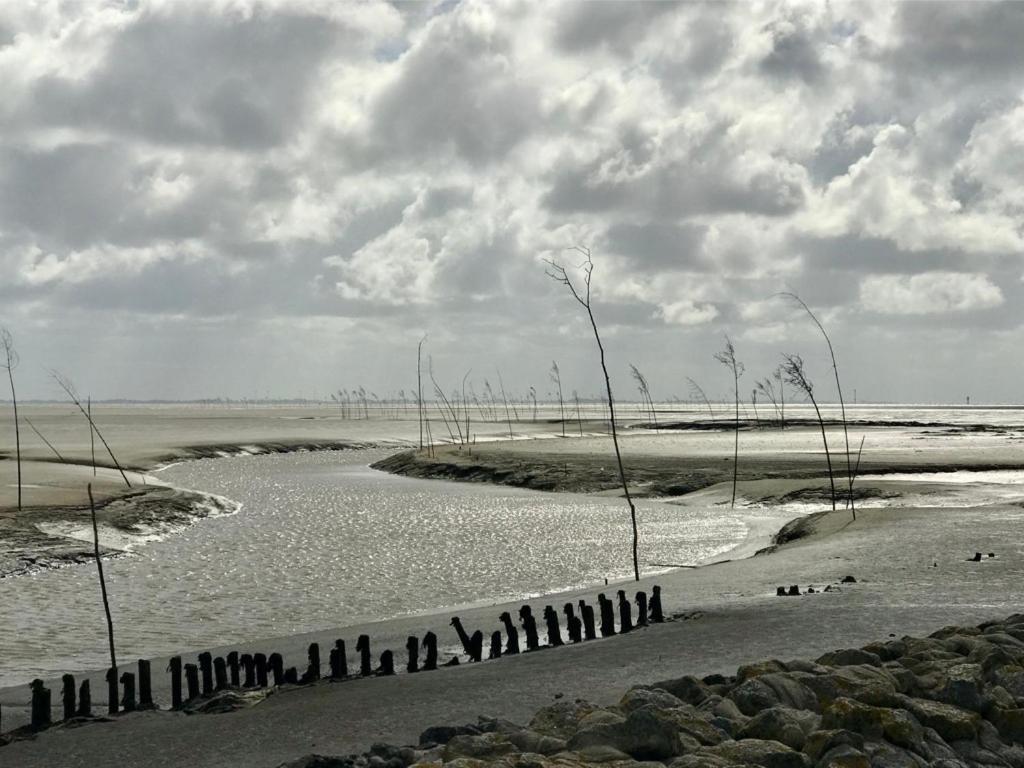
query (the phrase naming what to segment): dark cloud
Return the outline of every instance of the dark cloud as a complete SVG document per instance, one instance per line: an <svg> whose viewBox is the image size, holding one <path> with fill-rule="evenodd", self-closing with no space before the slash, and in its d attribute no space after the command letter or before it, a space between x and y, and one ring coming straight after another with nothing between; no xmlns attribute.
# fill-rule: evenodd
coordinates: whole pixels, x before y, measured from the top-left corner
<svg viewBox="0 0 1024 768"><path fill-rule="evenodd" d="M811 85L816 83L825 75L825 67L821 59L822 49L822 39L811 30L787 20L769 25L768 30L772 40L772 49L759 63L761 71L773 77L800 80Z"/></svg>
<svg viewBox="0 0 1024 768"><path fill-rule="evenodd" d="M618 223L609 227L606 234L609 250L625 257L633 267L646 271L677 270L706 270L713 267L703 257L703 241L707 228L699 225L650 222L644 224Z"/></svg>
<svg viewBox="0 0 1024 768"><path fill-rule="evenodd" d="M34 91L35 119L46 124L97 128L114 133L138 135L155 142L170 144L198 143L254 150L282 143L302 120L308 92L328 51L352 38L328 19L313 16L256 13L244 18L184 10L179 14L143 13L115 38L98 69L83 78L50 76L38 81Z"/></svg>
<svg viewBox="0 0 1024 768"><path fill-rule="evenodd" d="M651 25L663 15L676 12L683 4L663 0L608 0L598 3L572 2L564 3L556 20L555 44L569 53L577 53L600 47L605 47L618 55L628 55L639 40L646 35Z"/></svg>

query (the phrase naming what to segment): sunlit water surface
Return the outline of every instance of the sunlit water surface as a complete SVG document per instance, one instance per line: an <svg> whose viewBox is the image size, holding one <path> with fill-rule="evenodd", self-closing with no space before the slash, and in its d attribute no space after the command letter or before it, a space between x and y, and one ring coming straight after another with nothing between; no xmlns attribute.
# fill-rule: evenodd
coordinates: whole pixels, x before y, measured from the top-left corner
<svg viewBox="0 0 1024 768"><path fill-rule="evenodd" d="M146 657L249 639L303 632L483 600L511 599L630 575L629 516L621 500L570 494L550 494L495 486L402 478L372 470L368 464L388 454L383 451L362 451L255 456L186 462L166 469L160 476L174 485L224 495L243 504L238 514L209 520L105 563L119 645L126 657ZM104 664L105 630L94 567L78 566L0 581L0 687ZM684 506L642 501L639 505L642 563L693 564L726 551L779 510L730 509L720 504Z"/></svg>

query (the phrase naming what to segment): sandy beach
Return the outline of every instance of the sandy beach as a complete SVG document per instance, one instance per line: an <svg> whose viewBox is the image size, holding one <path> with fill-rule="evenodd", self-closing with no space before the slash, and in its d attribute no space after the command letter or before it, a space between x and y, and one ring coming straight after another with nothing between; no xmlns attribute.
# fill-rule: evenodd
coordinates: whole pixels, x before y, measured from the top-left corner
<svg viewBox="0 0 1024 768"><path fill-rule="evenodd" d="M480 714L520 721L557 697L609 702L632 684L686 674L705 675L760 658L809 656L894 635L927 633L951 623L974 623L1019 611L1024 560L1017 534L1024 512L1019 503L948 506L869 507L871 496L940 493L944 483L913 484L882 473L931 470L1019 468L1023 454L1012 434L943 427L870 428L870 474L860 481L865 494L855 522L848 510L825 511L787 526L782 545L748 558L765 543L766 531L756 531L722 563L676 570L642 581L532 599L534 613L582 597L593 603L598 591L646 589L659 583L671 621L623 636L428 673L330 683L275 693L256 706L225 715L193 716L171 713L140 713L82 728L52 730L2 749L12 765L129 765L272 766L305 753L346 754L367 749L372 742L413 743L423 729L434 724L472 722ZM425 466L437 476L495 480L512 465L523 473L512 480L562 474L563 484L615 495L613 487L601 478L608 465L608 439L596 436L564 440L522 440L477 444L471 451L445 447L432 458L400 458L406 466ZM637 433L624 440L630 474L640 491L676 498L686 487L727 500L729 486L719 482L732 437L728 433L683 431L665 434ZM795 493L821 508L821 461L811 429L795 429L784 436L752 432L742 436L741 495L748 500L775 500ZM467 628L496 629L498 614L519 609L519 603L475 606L304 635L251 641L237 650L283 653L287 664L303 664L307 644L316 640L326 649L340 636L352 647L358 634L370 634L375 649L393 648L399 667L406 636L435 631L444 654L457 654L460 646L448 620L457 613ZM5 730L26 719L27 688L0 690ZM155 659L155 698L167 702L165 659ZM100 673L91 673L95 708L102 709L105 689ZM816 593L777 598L776 587L795 584ZM167 450L152 452L152 461L165 459ZM987 555L980 563L968 560L976 551ZM294 440L310 438L296 429Z"/></svg>

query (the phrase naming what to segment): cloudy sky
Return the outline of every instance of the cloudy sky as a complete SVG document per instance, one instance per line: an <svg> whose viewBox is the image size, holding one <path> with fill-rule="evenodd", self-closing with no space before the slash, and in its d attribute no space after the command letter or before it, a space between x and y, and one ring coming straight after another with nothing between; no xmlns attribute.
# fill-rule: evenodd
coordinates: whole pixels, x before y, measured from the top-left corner
<svg viewBox="0 0 1024 768"><path fill-rule="evenodd" d="M0 3L0 314L20 345L25 396L55 397L44 368L58 367L96 397L315 396L361 384L382 394L414 385L416 344L424 332L439 377L453 385L470 367L479 385L500 367L509 388L548 390L547 370L557 358L569 389L598 393L596 360L587 324L565 289L546 278L543 257L578 263L568 246L585 245L594 251L594 302L622 397L632 395L629 362L646 372L655 397L687 396L686 376L724 394L729 376L712 356L728 333L748 370L745 386L772 370L782 352L802 353L827 399L827 367L813 326L775 293L797 291L830 328L848 384L864 400L1019 402L1024 396L1024 4L746 4L451 2L417 5L323 0L223 0L99 3Z"/></svg>

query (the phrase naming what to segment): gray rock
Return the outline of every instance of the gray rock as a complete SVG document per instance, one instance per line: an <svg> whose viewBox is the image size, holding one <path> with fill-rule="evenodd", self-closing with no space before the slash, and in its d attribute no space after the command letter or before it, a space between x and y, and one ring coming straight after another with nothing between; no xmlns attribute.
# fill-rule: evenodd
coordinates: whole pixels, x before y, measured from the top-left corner
<svg viewBox="0 0 1024 768"><path fill-rule="evenodd" d="M661 681L653 684L653 688L664 690L685 702L696 705L701 703L712 694L709 687L702 681L692 676L685 676L673 679Z"/></svg>
<svg viewBox="0 0 1024 768"><path fill-rule="evenodd" d="M848 744L842 744L834 747L821 756L815 764L815 768L871 768L871 762L864 753Z"/></svg>
<svg viewBox="0 0 1024 768"><path fill-rule="evenodd" d="M858 733L843 729L835 730L821 730L815 731L808 735L803 748L804 753L808 755L811 760L818 760L826 753L840 746L850 746L861 752L864 747L864 737Z"/></svg>
<svg viewBox="0 0 1024 768"><path fill-rule="evenodd" d="M623 696L618 705L621 710L626 713L645 707L652 707L658 709L667 709L682 706L685 702L665 690L657 688L633 687Z"/></svg>
<svg viewBox="0 0 1024 768"><path fill-rule="evenodd" d="M891 704L896 693L896 680L884 669L871 665L852 665L835 668L830 674L803 678L802 682L813 691L820 705L824 707L836 699L847 698L878 706L883 706Z"/></svg>
<svg viewBox="0 0 1024 768"><path fill-rule="evenodd" d="M824 666L833 667L861 665L881 666L882 660L877 654L861 649L853 648L836 650L826 653L817 659L817 663Z"/></svg>
<svg viewBox="0 0 1024 768"><path fill-rule="evenodd" d="M730 691L728 697L734 701L742 713L749 716L755 715L762 710L777 705L781 705L796 709L819 710L818 698L810 688L793 675L799 673L768 673L741 683ZM807 674L808 680L815 678Z"/></svg>
<svg viewBox="0 0 1024 768"><path fill-rule="evenodd" d="M490 733L476 735L458 735L451 739L444 747L443 756L445 762L461 758L484 759L491 758L516 752L516 748L504 734Z"/></svg>
<svg viewBox="0 0 1024 768"><path fill-rule="evenodd" d="M665 760L700 746L696 740L681 733L675 723L650 709L639 709L634 711L621 723L593 726L580 730L568 740L568 749L574 751L597 746L609 746L627 754L638 760Z"/></svg>
<svg viewBox="0 0 1024 768"><path fill-rule="evenodd" d="M549 736L527 729L523 729L506 735L508 739L520 752L534 753L546 756L553 755L566 749L567 744L565 740Z"/></svg>
<svg viewBox="0 0 1024 768"><path fill-rule="evenodd" d="M558 738L567 739L579 729L581 720L588 715L602 709L585 701L560 701L542 708L536 712L529 724L530 729L546 735Z"/></svg>
<svg viewBox="0 0 1024 768"><path fill-rule="evenodd" d="M814 730L819 718L812 713L790 709L786 707L777 706L762 711L750 719L739 731L737 739L774 740L796 750L802 750L808 733Z"/></svg>
<svg viewBox="0 0 1024 768"><path fill-rule="evenodd" d="M934 729L941 738L948 742L964 739L975 739L981 719L977 713L948 704L898 695L900 705L909 712L924 726Z"/></svg>
<svg viewBox="0 0 1024 768"><path fill-rule="evenodd" d="M291 761L280 764L277 768L351 768L353 762L348 758L336 757L313 754L309 754Z"/></svg>
<svg viewBox="0 0 1024 768"><path fill-rule="evenodd" d="M807 756L778 742L752 739L746 739L739 741L728 741L714 747L704 747L694 755L724 758L732 764L747 764L761 766L765 768L810 768L811 762Z"/></svg>
<svg viewBox="0 0 1024 768"><path fill-rule="evenodd" d="M827 707L822 716L822 727L826 729L847 729L861 734L868 740L884 739L897 746L911 748L920 743L923 737L923 728L906 710L869 706L853 699L839 698Z"/></svg>

